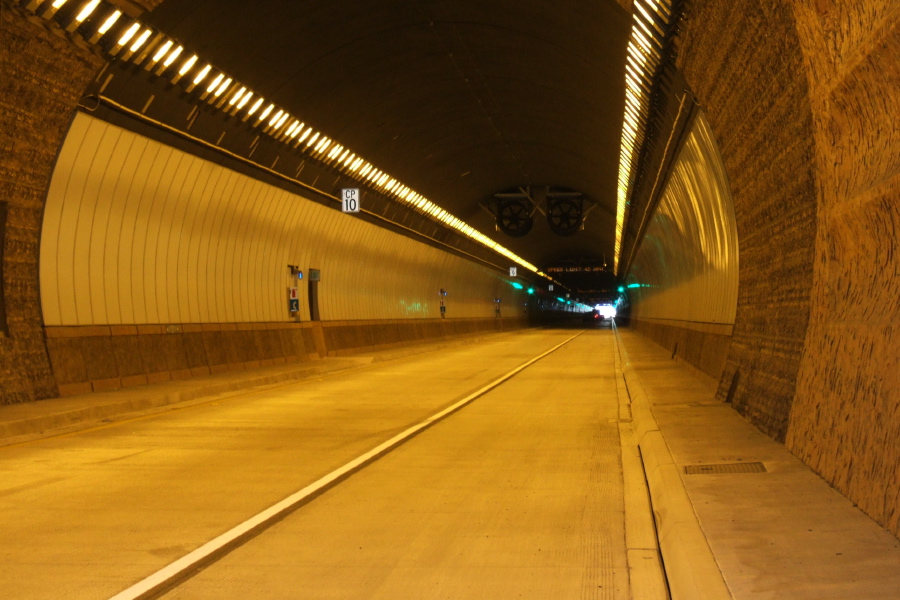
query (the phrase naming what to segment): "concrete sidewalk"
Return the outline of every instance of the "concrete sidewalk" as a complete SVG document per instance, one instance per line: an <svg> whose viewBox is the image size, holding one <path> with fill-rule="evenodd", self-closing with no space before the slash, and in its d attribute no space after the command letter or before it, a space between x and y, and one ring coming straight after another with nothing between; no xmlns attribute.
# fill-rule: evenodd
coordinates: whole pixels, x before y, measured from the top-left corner
<svg viewBox="0 0 900 600"><path fill-rule="evenodd" d="M654 420L663 443L641 445L673 599L720 598L749 599L867 600L900 598L900 542L788 452L785 447L762 434L726 404L715 399L713 382L695 374L647 339L626 329L619 331L624 353L626 378L632 398L635 430L648 429L646 420ZM728 588L719 596L704 589L707 574L696 572L691 560L690 522L698 525ZM671 495L678 481L654 486L653 477L665 476L667 459L690 502L681 507ZM644 395L648 401L643 414L633 395ZM688 554L686 562L679 559L678 553ZM691 583L700 588L690 592Z"/></svg>

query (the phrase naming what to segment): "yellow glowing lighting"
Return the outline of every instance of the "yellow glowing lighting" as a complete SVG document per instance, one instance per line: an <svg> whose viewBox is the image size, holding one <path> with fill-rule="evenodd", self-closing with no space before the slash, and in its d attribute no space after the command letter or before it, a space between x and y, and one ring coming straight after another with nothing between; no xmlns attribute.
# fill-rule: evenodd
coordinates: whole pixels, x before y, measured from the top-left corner
<svg viewBox="0 0 900 600"><path fill-rule="evenodd" d="M256 125L262 124L271 116L266 131L278 139L286 142L298 138L293 148L304 142L326 163L349 169L358 178L390 195L397 201L405 202L437 221L458 231L520 265L546 278L535 266L525 261L402 183L356 155L349 149L317 132L270 102L259 116ZM167 69L185 52L183 47L157 33L146 52L136 55L154 34L154 30L135 20L119 38L116 50L129 44L133 62L140 62L147 56L152 56L148 64L162 63ZM264 106L264 99L245 87L240 85L222 72L218 72L206 89L207 93L224 99L212 103L219 108L226 102L233 114L242 109L255 97L245 119L257 113ZM643 65L660 56L650 48L640 48L648 41L635 36L634 31L629 48L629 87L643 84L639 77L644 72ZM637 108L629 108L628 130L632 129L639 116L646 111L646 102L632 92L626 98ZM88 19L101 4L101 0L81 0L75 21L80 23ZM98 29L96 39L110 31L122 16L121 10L115 10ZM194 68L200 59L196 53L182 63L178 71L178 77L184 76ZM214 68L209 62L193 79L193 87L207 80ZM67 0L53 0L52 7L56 10L66 4ZM45 18L50 19L54 15L49 11L44 11ZM155 46L158 40L165 40L161 46ZM641 23L642 29L650 33L646 25ZM231 85L240 90L232 94ZM155 72L160 76L164 70L160 68ZM658 42L651 34L649 41ZM651 21L652 27L657 27L656 22ZM289 119L293 121L285 128Z"/></svg>
<svg viewBox="0 0 900 600"><path fill-rule="evenodd" d="M177 58L183 50L183 46L178 46L172 51L166 59L163 64L165 67L169 67Z"/></svg>
<svg viewBox="0 0 900 600"><path fill-rule="evenodd" d="M261 96L248 111L248 116L252 116L260 107L264 101L264 100Z"/></svg>
<svg viewBox="0 0 900 600"><path fill-rule="evenodd" d="M643 21L639 19L635 19L635 23L640 27L649 39L653 40L655 39L653 34L649 27Z"/></svg>
<svg viewBox="0 0 900 600"><path fill-rule="evenodd" d="M217 87L224 78L224 73L219 73L208 87L206 92L211 92L217 88Z"/></svg>
<svg viewBox="0 0 900 600"><path fill-rule="evenodd" d="M258 119L259 123L265 120L270 113L274 110L275 106L275 105L270 103L270 104L261 114Z"/></svg>
<svg viewBox="0 0 900 600"><path fill-rule="evenodd" d="M246 91L246 87L242 87L234 94L228 104L233 106L233 105L237 104L242 97Z"/></svg>
<svg viewBox="0 0 900 600"><path fill-rule="evenodd" d="M653 22L653 18L651 16L642 5L640 2L634 2L634 6L639 10L648 22Z"/></svg>
<svg viewBox="0 0 900 600"><path fill-rule="evenodd" d="M284 113L284 111L280 109L279 110L272 118L269 122L269 126L274 126L277 121L281 118Z"/></svg>
<svg viewBox="0 0 900 600"><path fill-rule="evenodd" d="M198 60L198 55L194 55L186 61L178 71L179 76L182 76L188 72Z"/></svg>
<svg viewBox="0 0 900 600"><path fill-rule="evenodd" d="M75 19L76 23L81 23L85 20L92 14L99 4L100 0L91 0L78 14Z"/></svg>
<svg viewBox="0 0 900 600"><path fill-rule="evenodd" d="M253 96L253 93L248 91L238 104L237 107L239 110L244 108L244 107L249 101Z"/></svg>
<svg viewBox="0 0 900 600"><path fill-rule="evenodd" d="M207 64L198 74L193 81L193 85L197 85L205 79L211 70L211 65Z"/></svg>
<svg viewBox="0 0 900 600"><path fill-rule="evenodd" d="M653 51L649 43L646 39L642 32L637 29L633 29L632 39L636 40L643 48L648 53L652 53Z"/></svg>
<svg viewBox="0 0 900 600"><path fill-rule="evenodd" d="M140 49L150 36L152 32L150 29L146 29L130 48L130 52L135 52Z"/></svg>
<svg viewBox="0 0 900 600"><path fill-rule="evenodd" d="M128 43L131 39L137 32L140 28L140 24L136 22L121 36L118 42L118 46L123 46Z"/></svg>
<svg viewBox="0 0 900 600"><path fill-rule="evenodd" d="M626 100L620 146L620 160L617 193L616 232L614 261L616 274L618 274L626 207L631 191L636 160L644 134L644 127L649 115L649 86L660 63L661 55L657 48L662 48L663 30L659 28L657 22L649 13L648 8L663 17L663 21L668 25L668 19L663 16L658 0L634 0L633 5L637 8L634 13L631 33L625 65Z"/></svg>
<svg viewBox="0 0 900 600"><path fill-rule="evenodd" d="M173 45L173 41L169 40L159 48L159 49L152 58L152 62L155 63L162 59L163 57L169 50Z"/></svg>
<svg viewBox="0 0 900 600"><path fill-rule="evenodd" d="M106 34L109 30L117 21L122 15L121 11L117 10L113 14L108 17L100 27L98 30L98 34L102 35ZM124 43L123 41L120 45Z"/></svg>
<svg viewBox="0 0 900 600"><path fill-rule="evenodd" d="M213 95L217 97L221 95L228 87L231 83L233 79L229 78L227 80L223 82L215 92Z"/></svg>

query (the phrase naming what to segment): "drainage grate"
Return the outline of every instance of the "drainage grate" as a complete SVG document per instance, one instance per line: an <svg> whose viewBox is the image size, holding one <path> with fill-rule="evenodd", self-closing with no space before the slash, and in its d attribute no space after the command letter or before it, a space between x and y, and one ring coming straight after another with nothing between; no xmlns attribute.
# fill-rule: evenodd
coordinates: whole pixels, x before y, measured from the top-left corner
<svg viewBox="0 0 900 600"><path fill-rule="evenodd" d="M745 473L765 473L767 470L762 462L742 462L738 463L712 464L684 466L684 474L722 474Z"/></svg>

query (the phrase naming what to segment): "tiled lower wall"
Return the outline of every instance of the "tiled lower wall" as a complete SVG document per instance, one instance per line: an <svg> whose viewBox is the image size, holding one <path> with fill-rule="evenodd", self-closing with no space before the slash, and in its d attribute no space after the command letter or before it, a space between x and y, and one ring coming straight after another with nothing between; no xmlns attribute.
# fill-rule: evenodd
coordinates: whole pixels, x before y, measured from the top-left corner
<svg viewBox="0 0 900 600"><path fill-rule="evenodd" d="M730 325L695 323L679 323L645 319L625 319L623 323L672 353L673 358L678 357L718 382L725 368L732 337L731 332L734 327Z"/></svg>
<svg viewBox="0 0 900 600"><path fill-rule="evenodd" d="M524 319L483 318L479 319L435 319L277 323L134 325L45 327L51 363L61 396L92 392L260 367L391 348L471 334L512 330L527 326Z"/></svg>

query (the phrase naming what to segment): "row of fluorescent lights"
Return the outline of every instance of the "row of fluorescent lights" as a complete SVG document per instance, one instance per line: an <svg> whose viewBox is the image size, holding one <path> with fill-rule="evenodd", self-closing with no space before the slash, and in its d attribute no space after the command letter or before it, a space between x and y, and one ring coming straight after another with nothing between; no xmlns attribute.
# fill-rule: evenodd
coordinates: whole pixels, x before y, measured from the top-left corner
<svg viewBox="0 0 900 600"><path fill-rule="evenodd" d="M233 116L240 114L242 122L248 122L272 138L301 151L376 190L457 231L540 276L553 280L536 267L357 155L350 150L279 107L186 49L178 42L155 29L125 15L110 0L24 0L20 3L25 9L49 21L53 21L70 33L78 33L86 41L101 48L112 57L130 62L180 85L189 93L198 90L197 99Z"/></svg>
<svg viewBox="0 0 900 600"><path fill-rule="evenodd" d="M631 193L639 151L643 143L649 114L649 105L653 81L661 65L664 40L672 20L672 0L633 0L633 24L627 52L625 71L626 86L625 107L621 143L619 174L617 185L617 209L615 255L615 271L618 275L618 269L627 203Z"/></svg>

